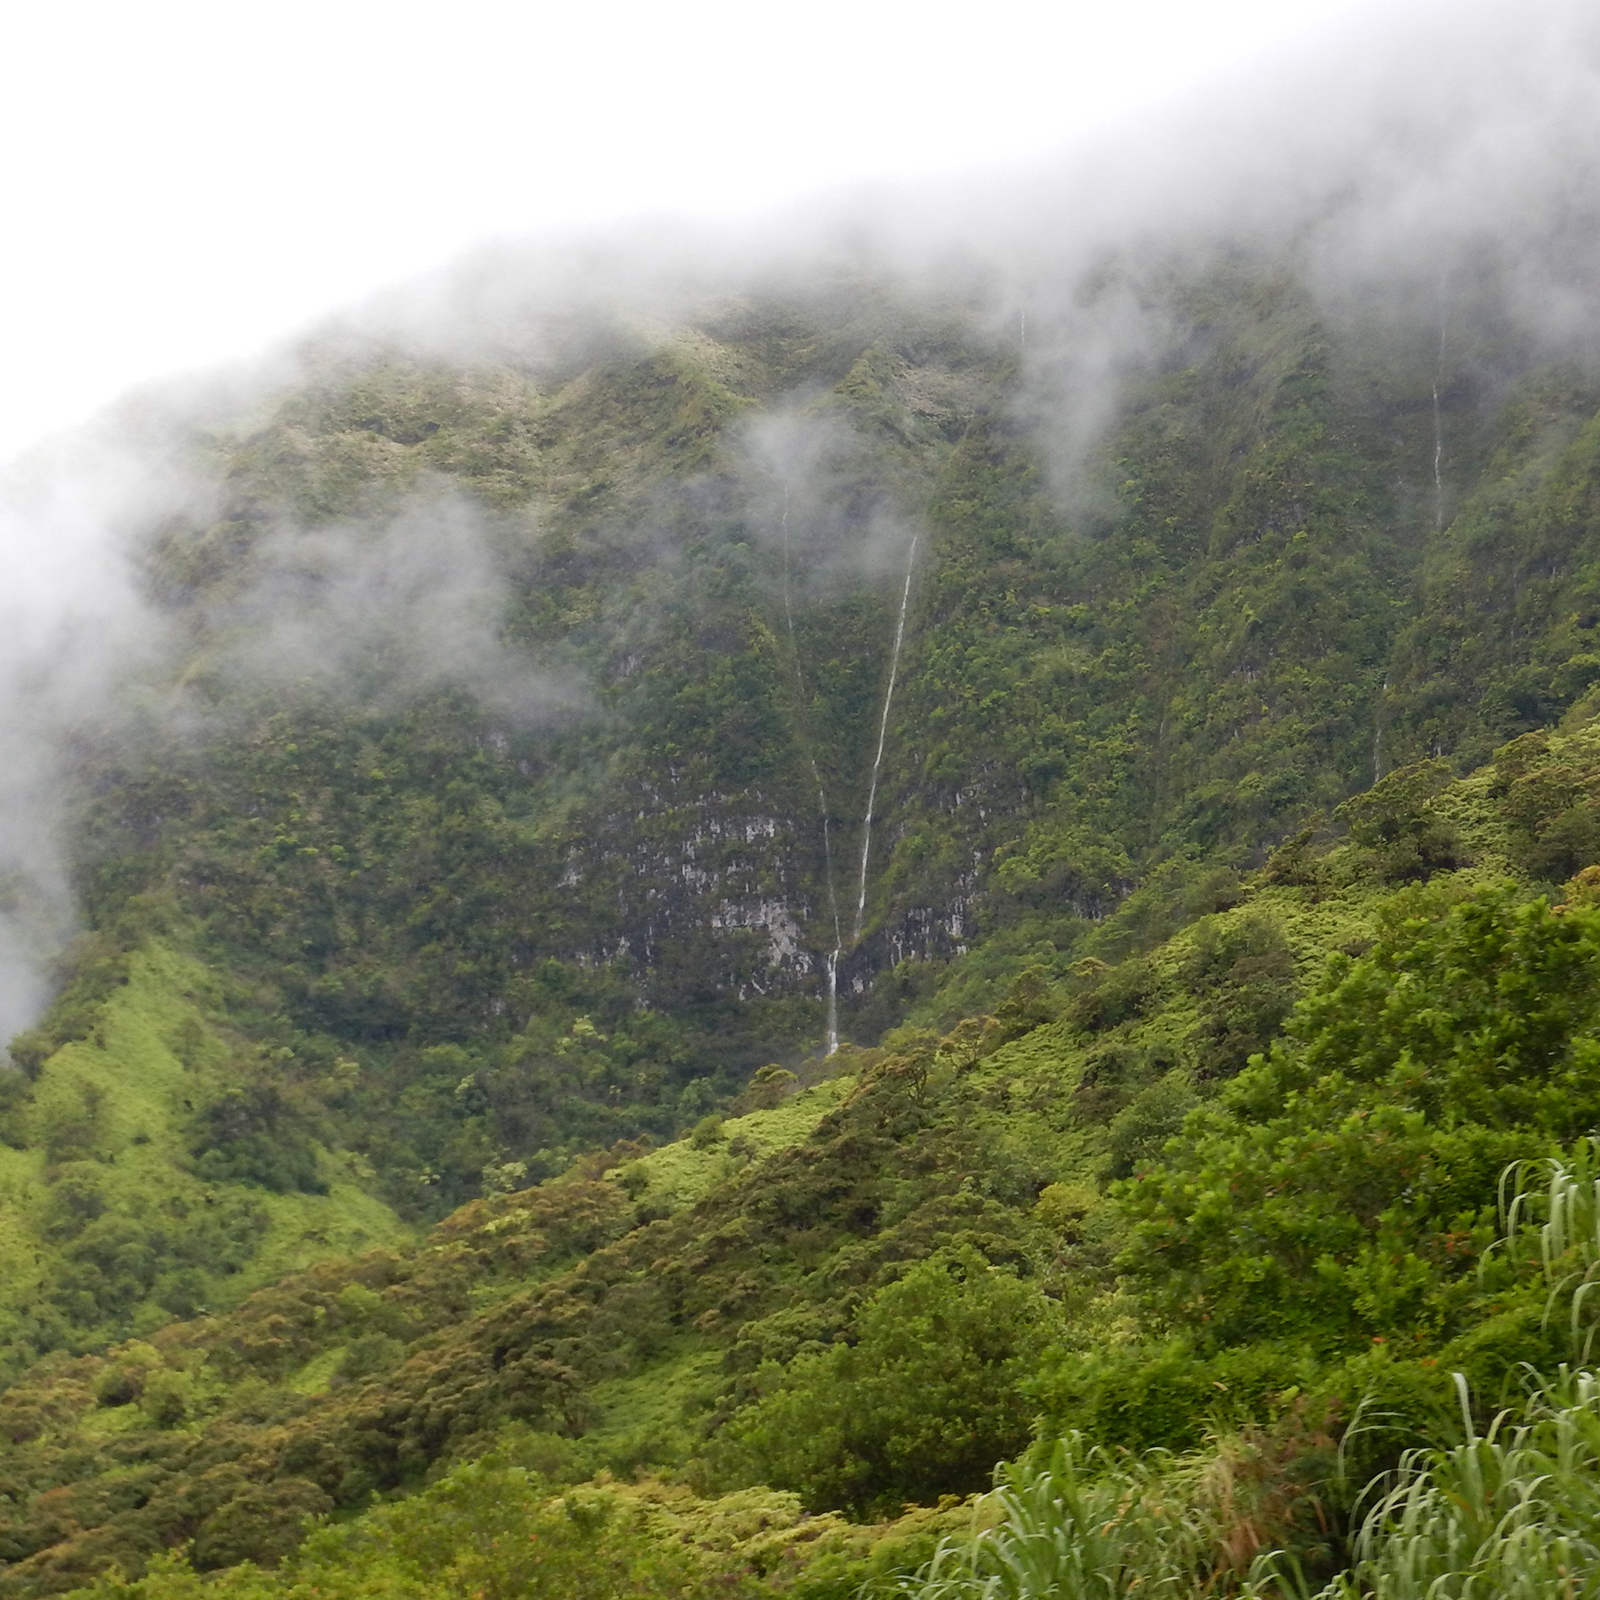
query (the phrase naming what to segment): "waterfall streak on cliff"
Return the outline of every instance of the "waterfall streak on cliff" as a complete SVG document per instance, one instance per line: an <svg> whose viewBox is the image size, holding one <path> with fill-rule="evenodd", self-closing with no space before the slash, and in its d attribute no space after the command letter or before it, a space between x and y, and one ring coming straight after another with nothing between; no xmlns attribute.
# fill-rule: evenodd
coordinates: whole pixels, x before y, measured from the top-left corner
<svg viewBox="0 0 1600 1600"><path fill-rule="evenodd" d="M790 498L789 489L785 484L783 496L783 509L780 525L780 532L782 556L782 596L795 674L803 692L803 682L796 643L796 636L791 601L791 556L789 536Z"/></svg>
<svg viewBox="0 0 1600 1600"><path fill-rule="evenodd" d="M1442 475L1442 431L1437 379L1432 387L1432 400L1435 440L1433 471L1435 494L1435 513L1436 531L1443 528L1444 510Z"/></svg>
<svg viewBox="0 0 1600 1600"><path fill-rule="evenodd" d="M857 941L861 936L865 911L873 815L882 761L885 749L887 729L904 634L918 537L913 536L909 546L905 580L896 628L875 756L863 824L857 906L853 934Z"/></svg>
<svg viewBox="0 0 1600 1600"><path fill-rule="evenodd" d="M828 803L819 767L813 754L808 756L818 799L824 849L825 884L833 927L834 945L826 960L827 1006L827 1055L836 1053L839 1043L837 1007L837 969L843 943L832 853ZM802 716L807 711L805 682L799 654L791 600L791 555L789 537L790 494L785 484L781 523L782 573L782 595L793 666Z"/></svg>
<svg viewBox="0 0 1600 1600"><path fill-rule="evenodd" d="M841 946L837 944L826 959L827 1007L826 1055L830 1056L838 1051L839 1044L837 997L837 977Z"/></svg>
<svg viewBox="0 0 1600 1600"><path fill-rule="evenodd" d="M826 796L815 758L809 758L816 786L821 817L824 849L825 881L834 933L834 945L826 960L827 1002L827 1056L835 1053L839 1045L837 999L837 971L843 943L831 846L831 834Z"/></svg>

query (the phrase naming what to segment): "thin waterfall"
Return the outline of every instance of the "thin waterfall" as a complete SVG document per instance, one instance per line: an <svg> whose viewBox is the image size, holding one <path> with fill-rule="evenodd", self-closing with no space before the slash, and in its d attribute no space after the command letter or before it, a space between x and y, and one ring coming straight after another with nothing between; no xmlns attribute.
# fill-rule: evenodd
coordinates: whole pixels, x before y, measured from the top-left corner
<svg viewBox="0 0 1600 1600"><path fill-rule="evenodd" d="M1444 518L1444 500L1442 478L1442 433L1438 381L1436 376L1432 389L1432 404L1435 436L1433 462L1433 473L1435 493L1435 521L1436 531L1442 530Z"/></svg>
<svg viewBox="0 0 1600 1600"><path fill-rule="evenodd" d="M791 554L789 534L790 502L790 492L786 482L783 491L783 508L780 524L780 534L782 558L782 595L794 669L803 694L803 683L799 662L791 600Z"/></svg>
<svg viewBox="0 0 1600 1600"><path fill-rule="evenodd" d="M827 1055L836 1053L839 1043L837 1008L837 971L843 943L832 853L828 801L815 755L807 755L817 793L824 848L825 881L834 933L834 946L826 960L827 996ZM782 556L782 594L793 667L802 713L806 704L806 690L798 649L791 599L791 556L789 536L790 493L786 483L783 492L783 510L780 525Z"/></svg>
<svg viewBox="0 0 1600 1600"><path fill-rule="evenodd" d="M827 1002L827 1056L835 1053L839 1046L837 992L838 963L842 952L842 936L833 863L827 802L817 763L813 756L810 761L817 790L821 813L825 861L825 879L834 931L834 945L826 960Z"/></svg>
<svg viewBox="0 0 1600 1600"><path fill-rule="evenodd" d="M830 1056L838 1051L839 1044L837 1001L837 983L838 963L842 946L836 945L826 958L827 996L827 1042L826 1055Z"/></svg>
<svg viewBox="0 0 1600 1600"><path fill-rule="evenodd" d="M904 587L897 622L874 762L872 768L866 810L864 815L857 906L852 938L859 940L862 933L866 901L872 824L877 789L886 742L887 728L904 634L918 537L913 536L909 546Z"/></svg>

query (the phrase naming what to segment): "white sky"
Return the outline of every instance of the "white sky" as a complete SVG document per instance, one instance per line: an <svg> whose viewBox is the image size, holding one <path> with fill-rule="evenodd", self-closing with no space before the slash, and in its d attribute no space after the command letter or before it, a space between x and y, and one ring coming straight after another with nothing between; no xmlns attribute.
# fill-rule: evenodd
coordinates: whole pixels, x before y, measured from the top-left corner
<svg viewBox="0 0 1600 1600"><path fill-rule="evenodd" d="M0 27L0 217L0 460L146 378L249 353L316 316L496 237L536 234L642 213L736 216L854 182L964 171L1065 145L1085 129L1128 115L1358 6L1358 0L967 0L809 0L802 6L745 0L454 0L453 5L405 0L57 0L10 6Z"/></svg>

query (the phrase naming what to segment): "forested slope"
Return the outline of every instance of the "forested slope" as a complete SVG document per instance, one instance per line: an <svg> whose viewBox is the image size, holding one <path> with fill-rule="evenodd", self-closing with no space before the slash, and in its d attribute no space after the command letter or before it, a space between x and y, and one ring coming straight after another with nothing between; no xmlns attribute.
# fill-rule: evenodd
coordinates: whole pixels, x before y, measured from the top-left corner
<svg viewBox="0 0 1600 1600"><path fill-rule="evenodd" d="M1588 381L1458 319L1446 363L1435 328L1382 326L1330 311L1286 260L1246 257L1136 282L1160 331L1066 484L1026 348L973 296L851 275L813 292L712 298L670 328L619 323L545 353L467 362L405 347L313 347L296 382L180 440L193 491L139 543L141 578L170 646L75 752L74 860L86 931L61 964L59 997L0 1076L6 1542L0 1588L45 1593L186 1543L205 1569L288 1554L301 1517L407 1493L540 1497L601 1471L672 1480L598 1490L577 1546L691 1586L727 1555L739 1583L846 1589L918 1556L937 1515L867 1536L834 1519L756 1559L747 1540L821 1512L870 1520L984 1489L995 1461L1071 1427L1105 1445L1199 1450L1214 1427L1255 1442L1269 1533L1332 1570L1352 1506L1324 1460L1369 1389L1411 1428L1439 1428L1458 1369L1490 1405L1522 1359L1548 1367L1571 1355L1531 1265L1492 1265L1501 1172L1590 1132L1600 803L1590 561L1600 402ZM373 1515L374 1561L409 1562L404 1505Z"/></svg>
<svg viewBox="0 0 1600 1600"><path fill-rule="evenodd" d="M1328 1477L1332 1440L1375 1395L1389 1420L1346 1444L1371 1469L1418 1435L1448 1436L1453 1370L1489 1408L1514 1391L1521 1362L1552 1369L1570 1354L1566 1322L1549 1318L1537 1258L1489 1251L1506 1226L1501 1172L1579 1140L1600 1112L1592 1036L1600 994L1600 901L1585 879L1554 907L1515 875L1557 816L1552 788L1600 785L1600 744L1585 732L1521 741L1467 782L1405 768L1348 810L1354 841L1326 853L1296 842L1175 938L1112 965L1090 957L1053 992L1031 968L996 1012L940 1033L903 1027L876 1050L842 1050L810 1088L769 1070L746 1091L747 1110L646 1155L618 1149L538 1188L469 1204L412 1250L381 1249L289 1277L226 1315L176 1323L102 1354L52 1356L7 1391L10 1589L21 1594L71 1585L107 1561L131 1568L188 1539L202 1568L285 1553L298 1515L363 1504L493 1448L516 1485L646 1471L676 1475L709 1500L661 1489L697 1527L724 1495L767 1484L756 1529L795 1527L801 1509L873 1517L983 1489L994 1460L1068 1427L1104 1444L1196 1450L1219 1428L1256 1452L1262 1540L1290 1540L1317 1564L1335 1559L1354 1490ZM913 1561L935 1524L915 1520L858 1536L827 1521L800 1542L723 1555L749 1584L852 1586L877 1562ZM1282 1030L1282 1042L1241 1070L1244 1056Z"/></svg>

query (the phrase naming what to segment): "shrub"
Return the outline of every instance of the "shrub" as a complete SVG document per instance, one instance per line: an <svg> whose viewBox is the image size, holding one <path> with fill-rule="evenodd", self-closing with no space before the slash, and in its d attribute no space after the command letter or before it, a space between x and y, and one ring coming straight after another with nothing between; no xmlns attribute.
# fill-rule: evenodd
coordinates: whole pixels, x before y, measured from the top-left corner
<svg viewBox="0 0 1600 1600"><path fill-rule="evenodd" d="M1466 863L1452 826L1434 810L1432 802L1451 780L1449 764L1441 760L1429 760L1392 771L1371 789L1344 802L1334 814L1348 826L1352 839L1369 851L1380 875L1388 882L1401 883L1424 881L1437 872L1452 870Z"/></svg>
<svg viewBox="0 0 1600 1600"><path fill-rule="evenodd" d="M946 1539L923 1568L881 1591L910 1600L1118 1600L1131 1595L1192 1592L1209 1531L1197 1510L1172 1497L1161 1481L1162 1458L1115 1457L1072 1434L1055 1445L1038 1464L1017 1463L1002 1470L993 1499L999 1522L967 1539Z"/></svg>
<svg viewBox="0 0 1600 1600"><path fill-rule="evenodd" d="M857 1340L798 1357L785 1371L771 1364L757 1373L757 1384L770 1386L762 1399L736 1416L728 1428L753 1477L800 1493L808 1506L876 1515L947 1493L970 1493L988 1484L996 1461L1019 1450L1028 1440L1032 1408L1023 1387L1037 1365L1053 1320L1051 1305L1034 1285L990 1267L978 1252L968 1249L931 1257L876 1294L860 1314Z"/></svg>

